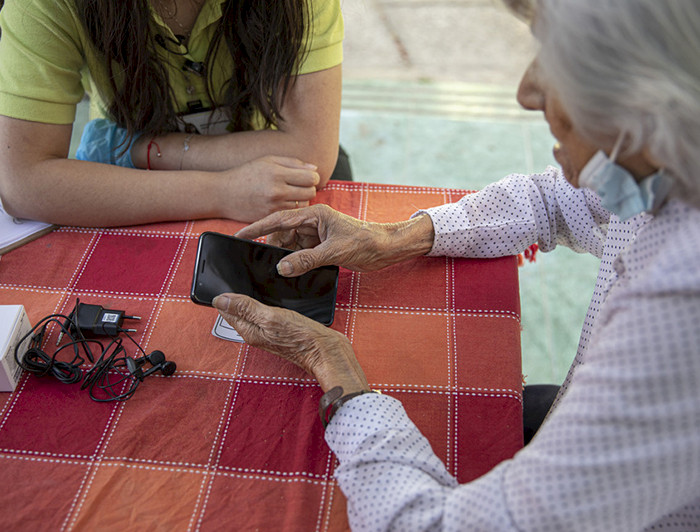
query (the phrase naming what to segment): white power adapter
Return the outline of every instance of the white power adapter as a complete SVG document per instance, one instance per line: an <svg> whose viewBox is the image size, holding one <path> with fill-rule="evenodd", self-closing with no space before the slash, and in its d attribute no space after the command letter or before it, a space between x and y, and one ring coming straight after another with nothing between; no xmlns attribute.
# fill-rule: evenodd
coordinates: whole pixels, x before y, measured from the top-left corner
<svg viewBox="0 0 700 532"><path fill-rule="evenodd" d="M15 360L15 349L20 340L32 329L23 305L0 305L0 392L9 392L14 391L21 375L22 368L18 366ZM23 343L18 353L18 358L21 360L29 345L28 341Z"/></svg>

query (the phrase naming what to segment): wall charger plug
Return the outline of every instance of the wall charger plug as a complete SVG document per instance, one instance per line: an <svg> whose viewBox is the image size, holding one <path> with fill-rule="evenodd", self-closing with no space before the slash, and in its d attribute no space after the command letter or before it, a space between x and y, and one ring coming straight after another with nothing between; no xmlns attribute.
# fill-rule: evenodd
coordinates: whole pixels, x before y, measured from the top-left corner
<svg viewBox="0 0 700 532"><path fill-rule="evenodd" d="M78 303L73 315L71 329L74 334L78 332L74 329L77 327L84 337L105 336L115 336L122 332L136 332L137 329L123 328L124 320L140 320L141 318L137 316L131 316L125 315L125 311L121 310L117 310L107 309L99 305Z"/></svg>

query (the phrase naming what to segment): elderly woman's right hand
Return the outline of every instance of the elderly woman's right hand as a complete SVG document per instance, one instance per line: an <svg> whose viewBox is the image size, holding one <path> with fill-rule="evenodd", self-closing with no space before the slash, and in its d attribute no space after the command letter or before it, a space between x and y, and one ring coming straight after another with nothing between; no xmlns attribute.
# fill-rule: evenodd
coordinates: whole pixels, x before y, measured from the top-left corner
<svg viewBox="0 0 700 532"><path fill-rule="evenodd" d="M316 378L324 391L328 390L336 386L342 386L346 394L369 389L365 376L356 358L350 341L342 334L291 310L275 307L267 306L245 295L230 293L217 296L213 302L213 306L218 309L222 317L235 328L248 344L258 347L294 363Z"/></svg>
<svg viewBox="0 0 700 532"><path fill-rule="evenodd" d="M248 226L237 233L238 237L252 239L269 234L268 243L297 251L284 258L277 267L280 274L291 277L300 275L312 269L326 265L338 265L356 271L373 271L404 260L425 254L431 249L434 236L432 221L426 214L403 222L382 224L362 221L334 210L326 205L318 204L306 208L282 211L270 215Z"/></svg>

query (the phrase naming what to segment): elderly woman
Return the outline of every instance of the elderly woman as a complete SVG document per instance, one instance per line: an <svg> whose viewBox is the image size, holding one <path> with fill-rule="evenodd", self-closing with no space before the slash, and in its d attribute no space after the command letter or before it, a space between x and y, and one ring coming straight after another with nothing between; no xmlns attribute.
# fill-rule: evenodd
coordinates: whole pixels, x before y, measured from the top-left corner
<svg viewBox="0 0 700 532"><path fill-rule="evenodd" d="M247 239L274 232L269 241L299 250L278 264L281 275L294 276L317 266L334 263L359 271L373 270L422 254L486 258L520 252L536 241L544 252L560 244L601 257L600 271L574 363L546 420L530 443L512 458L472 483L459 485L432 451L395 398L372 393L346 337L287 310L269 308L241 295L224 294L214 304L247 341L294 362L316 377L325 392L321 407L327 424L326 439L340 461L336 476L348 500L349 523L357 530L649 530L700 530L700 178L700 4L695 0L541 0L534 9L533 30L542 47L524 76L517 97L525 108L543 111L557 142L554 153L562 169L549 168L539 175L512 175L453 204L430 209L398 224L363 223L322 205L276 213L240 231Z"/></svg>

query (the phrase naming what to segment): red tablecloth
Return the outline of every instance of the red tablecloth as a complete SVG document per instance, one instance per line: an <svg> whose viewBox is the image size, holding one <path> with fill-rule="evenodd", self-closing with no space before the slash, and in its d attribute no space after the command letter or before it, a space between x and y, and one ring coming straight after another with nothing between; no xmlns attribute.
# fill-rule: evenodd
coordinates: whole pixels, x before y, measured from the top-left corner
<svg viewBox="0 0 700 532"><path fill-rule="evenodd" d="M94 303L142 317L134 337L148 352L158 348L179 366L174 377L149 376L130 400L120 403L96 403L80 387L25 374L14 394L0 392L0 530L155 530L346 530L345 498L332 477L336 461L326 444L316 409L321 393L315 382L294 366L258 349L214 338L211 333L217 312L191 303L188 297L198 235L208 229L232 234L243 225L231 221L207 220L113 229L61 228L0 258L0 304L24 304L32 324L49 313L69 313L78 296L83 303ZM451 472L462 482L478 477L522 446L520 338L520 316L516 258L471 260L423 257L379 272L360 274L341 269L334 328L349 336L372 387L399 398ZM457 200L465 191L444 189L332 182L316 199L353 216L372 221L399 221L419 209ZM55 332L45 343L47 351L55 345Z"/></svg>

